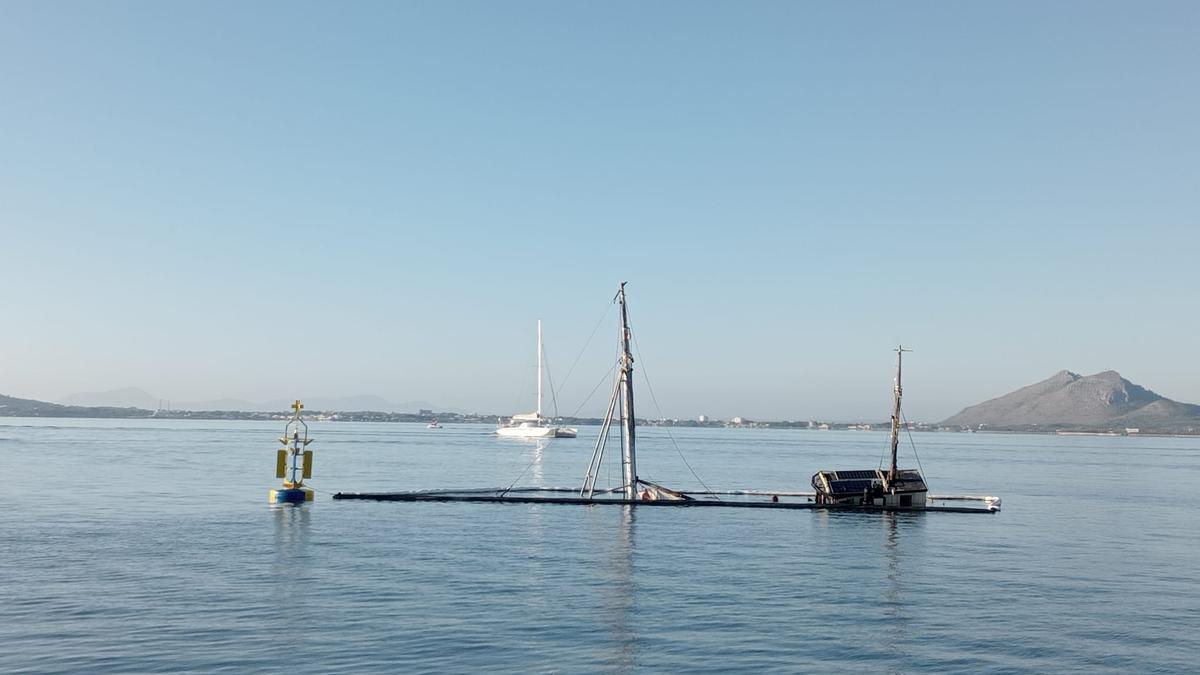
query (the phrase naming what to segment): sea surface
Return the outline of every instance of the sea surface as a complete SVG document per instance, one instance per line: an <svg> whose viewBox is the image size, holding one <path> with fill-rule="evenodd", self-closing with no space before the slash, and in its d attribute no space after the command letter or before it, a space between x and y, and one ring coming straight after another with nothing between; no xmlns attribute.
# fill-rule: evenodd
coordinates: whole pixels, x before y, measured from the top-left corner
<svg viewBox="0 0 1200 675"><path fill-rule="evenodd" d="M871 671L902 672L1198 672L1200 660L1200 439L931 433L911 437L934 494L1000 494L1004 510L997 514L893 514L739 509L332 501L332 492L516 485L573 486L581 482L597 428L581 427L579 437L540 444L494 438L487 427L313 422L317 502L301 507L268 507L281 423L219 421L0 419L0 672L308 672ZM676 488L753 488L805 490L815 470L877 467L886 445L883 432L641 428L639 474ZM906 438L903 466L917 462ZM610 461L601 484L620 472Z"/></svg>

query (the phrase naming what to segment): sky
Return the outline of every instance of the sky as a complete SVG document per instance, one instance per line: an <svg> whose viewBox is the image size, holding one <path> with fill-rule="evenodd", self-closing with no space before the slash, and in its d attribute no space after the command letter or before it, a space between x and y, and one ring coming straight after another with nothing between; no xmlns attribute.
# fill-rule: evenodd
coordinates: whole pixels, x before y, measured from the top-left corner
<svg viewBox="0 0 1200 675"><path fill-rule="evenodd" d="M1200 403L1197 288L1200 283L1200 4L1192 2L353 2L6 2L0 8L0 393L42 400L132 386L178 401L233 397L252 400L366 394L502 415L533 407L535 321L542 318L559 412L601 415L615 350L614 292L625 280L638 348L639 415L777 419L886 419L896 344L905 344L905 406L909 419L936 420L1064 369L1086 374L1109 369L1173 399Z"/></svg>

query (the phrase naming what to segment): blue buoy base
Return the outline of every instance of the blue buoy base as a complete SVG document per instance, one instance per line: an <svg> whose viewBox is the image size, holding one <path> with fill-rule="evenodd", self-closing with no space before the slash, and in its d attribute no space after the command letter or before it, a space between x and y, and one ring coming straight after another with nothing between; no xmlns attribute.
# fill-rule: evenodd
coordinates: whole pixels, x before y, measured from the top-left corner
<svg viewBox="0 0 1200 675"><path fill-rule="evenodd" d="M303 487L299 488L285 488L273 489L269 491L269 502L276 504L300 504L314 501L314 493L312 489Z"/></svg>

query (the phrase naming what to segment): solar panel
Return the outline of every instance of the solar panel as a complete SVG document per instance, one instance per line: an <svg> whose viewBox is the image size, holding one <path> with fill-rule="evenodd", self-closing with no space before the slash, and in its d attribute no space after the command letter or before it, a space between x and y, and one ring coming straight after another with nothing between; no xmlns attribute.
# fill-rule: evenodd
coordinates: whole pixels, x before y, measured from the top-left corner
<svg viewBox="0 0 1200 675"><path fill-rule="evenodd" d="M871 489L875 482L874 480L838 480L831 482L831 488L834 493L859 493Z"/></svg>
<svg viewBox="0 0 1200 675"><path fill-rule="evenodd" d="M835 480L869 479L873 479L877 478L877 474L875 470L851 470L847 471L835 471Z"/></svg>

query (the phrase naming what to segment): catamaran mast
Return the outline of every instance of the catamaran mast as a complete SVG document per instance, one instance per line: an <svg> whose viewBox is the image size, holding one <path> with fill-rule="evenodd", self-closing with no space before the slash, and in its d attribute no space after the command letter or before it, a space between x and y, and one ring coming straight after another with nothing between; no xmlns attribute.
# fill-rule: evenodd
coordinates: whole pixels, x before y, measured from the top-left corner
<svg viewBox="0 0 1200 675"><path fill-rule="evenodd" d="M637 499L637 479L635 449L635 434L633 384L632 378L633 360L630 345L631 336L624 288L626 282L621 282L617 298L621 312L621 341L620 380L622 397L621 406L623 437L622 474L625 498L630 500Z"/></svg>
<svg viewBox="0 0 1200 675"><path fill-rule="evenodd" d="M539 421L542 417L542 323L540 319L537 322L537 388L537 401L536 414Z"/></svg>
<svg viewBox="0 0 1200 675"><path fill-rule="evenodd" d="M901 410L902 386L901 382L902 366L902 354L912 350L905 350L901 345L896 349L897 355L897 363L894 390L894 408L891 423L890 445L891 453L891 463L887 482L889 490L893 490L898 475L897 456Z"/></svg>

